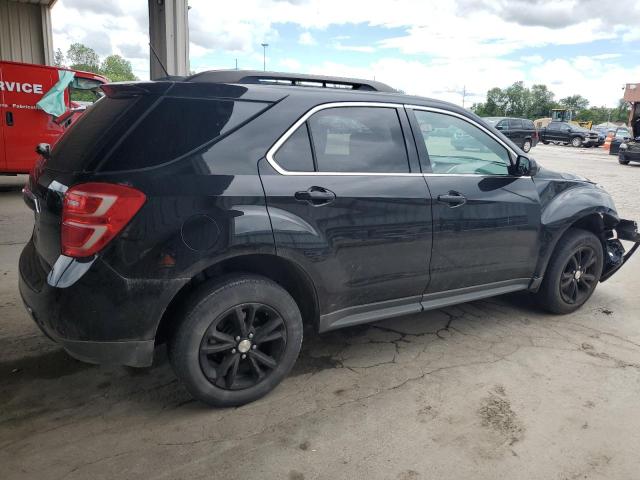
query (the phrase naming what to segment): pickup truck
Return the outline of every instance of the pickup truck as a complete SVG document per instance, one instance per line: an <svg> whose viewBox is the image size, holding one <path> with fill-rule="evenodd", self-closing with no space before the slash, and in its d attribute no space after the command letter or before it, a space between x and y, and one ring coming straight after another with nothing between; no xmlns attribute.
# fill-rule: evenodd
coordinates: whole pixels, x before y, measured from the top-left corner
<svg viewBox="0 0 640 480"><path fill-rule="evenodd" d="M599 145L599 138L598 133L570 123L553 121L546 127L539 130L540 141L544 144L548 144L551 142L555 142L572 145L574 147L582 147L580 146L591 147Z"/></svg>

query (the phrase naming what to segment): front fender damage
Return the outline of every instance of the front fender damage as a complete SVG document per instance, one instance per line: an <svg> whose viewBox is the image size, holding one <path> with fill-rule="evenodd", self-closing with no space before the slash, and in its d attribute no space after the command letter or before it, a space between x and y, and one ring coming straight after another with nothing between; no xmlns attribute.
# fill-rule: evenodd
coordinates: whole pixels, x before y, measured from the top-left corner
<svg viewBox="0 0 640 480"><path fill-rule="evenodd" d="M615 236L611 230L611 238L608 238L605 243L606 249L603 270L600 280L602 282L606 281L624 265L635 252L640 245L640 233L638 232L637 223L631 220L622 219L614 226ZM625 253L625 249L620 240L632 241L634 244L629 251Z"/></svg>

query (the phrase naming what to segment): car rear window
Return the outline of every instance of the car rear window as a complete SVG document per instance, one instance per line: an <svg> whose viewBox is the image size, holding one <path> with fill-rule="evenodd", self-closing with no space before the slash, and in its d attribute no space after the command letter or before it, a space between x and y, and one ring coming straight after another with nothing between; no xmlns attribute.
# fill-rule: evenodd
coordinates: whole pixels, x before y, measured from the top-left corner
<svg viewBox="0 0 640 480"><path fill-rule="evenodd" d="M126 98L114 98L104 97L88 108L66 133L62 136L53 149L51 158L47 163L48 168L61 171L78 171L90 169L112 146L112 140L120 137L125 134L130 124L142 115L158 97L151 96L137 96Z"/></svg>
<svg viewBox="0 0 640 480"><path fill-rule="evenodd" d="M107 158L103 170L114 171L155 166L174 160L227 133L236 127L262 112L268 105L267 103L214 99L191 99L166 97L135 125L132 130Z"/></svg>
<svg viewBox="0 0 640 480"><path fill-rule="evenodd" d="M106 97L91 106L61 139L52 152L52 157L47 166L53 170L68 171L86 171L98 168L103 171L129 170L160 165L176 159L224 135L265 110L271 104L263 102L252 102L223 99L210 99L165 97L158 101L158 95L141 95L124 98Z"/></svg>

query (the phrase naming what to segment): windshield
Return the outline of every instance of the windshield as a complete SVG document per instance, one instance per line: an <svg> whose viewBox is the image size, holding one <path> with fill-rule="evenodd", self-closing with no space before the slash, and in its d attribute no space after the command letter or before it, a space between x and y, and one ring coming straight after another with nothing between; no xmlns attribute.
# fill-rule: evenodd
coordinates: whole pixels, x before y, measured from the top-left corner
<svg viewBox="0 0 640 480"><path fill-rule="evenodd" d="M616 138L622 138L629 137L630 135L629 131L626 129L618 129L615 134Z"/></svg>

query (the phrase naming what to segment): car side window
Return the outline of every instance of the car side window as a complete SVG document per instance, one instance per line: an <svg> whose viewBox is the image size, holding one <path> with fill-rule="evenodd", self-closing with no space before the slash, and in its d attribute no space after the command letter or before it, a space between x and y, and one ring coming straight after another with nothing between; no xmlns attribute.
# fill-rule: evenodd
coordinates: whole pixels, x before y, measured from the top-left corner
<svg viewBox="0 0 640 480"><path fill-rule="evenodd" d="M571 128L570 126L566 124L562 124L560 128L562 131L569 132L567 131L571 130Z"/></svg>
<svg viewBox="0 0 640 480"><path fill-rule="evenodd" d="M308 122L316 157L317 171L322 172L403 173L410 172L405 142L397 110L390 107L336 107L322 110L309 118Z"/></svg>
<svg viewBox="0 0 640 480"><path fill-rule="evenodd" d="M523 127L522 120L518 119L510 119L509 122L509 128L512 129L522 129Z"/></svg>
<svg viewBox="0 0 640 480"><path fill-rule="evenodd" d="M275 155L276 162L284 169L290 171L314 171L313 159L307 124L305 123L298 128L285 142Z"/></svg>
<svg viewBox="0 0 640 480"><path fill-rule="evenodd" d="M507 149L489 135L479 128L468 122L455 116L427 111L414 110L426 148L431 168L433 173L444 174L464 174L509 175L510 157Z"/></svg>
<svg viewBox="0 0 640 480"><path fill-rule="evenodd" d="M502 130L508 130L508 124L507 120L502 120L496 124L496 128Z"/></svg>

